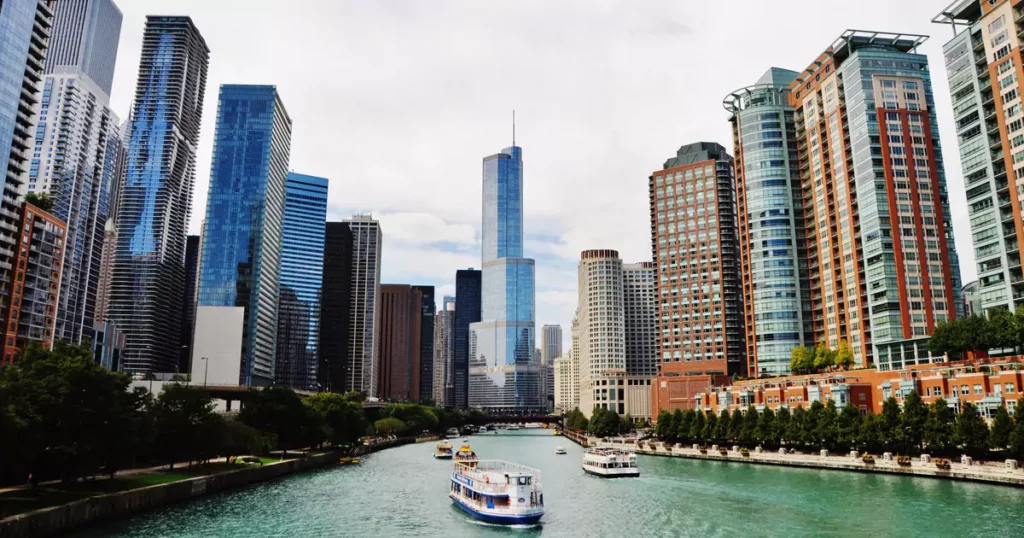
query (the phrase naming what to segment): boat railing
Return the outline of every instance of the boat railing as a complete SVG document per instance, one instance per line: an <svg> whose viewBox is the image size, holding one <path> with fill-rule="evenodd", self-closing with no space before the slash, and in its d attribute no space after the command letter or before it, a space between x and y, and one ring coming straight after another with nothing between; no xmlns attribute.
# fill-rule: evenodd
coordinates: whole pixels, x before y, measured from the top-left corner
<svg viewBox="0 0 1024 538"><path fill-rule="evenodd" d="M494 477L509 474L531 475L532 479L532 489L538 489L541 484L541 472L536 469L513 463L500 460L479 460L472 465L456 461L454 471L478 482L491 485L498 484L503 492L506 485L503 481L495 481Z"/></svg>

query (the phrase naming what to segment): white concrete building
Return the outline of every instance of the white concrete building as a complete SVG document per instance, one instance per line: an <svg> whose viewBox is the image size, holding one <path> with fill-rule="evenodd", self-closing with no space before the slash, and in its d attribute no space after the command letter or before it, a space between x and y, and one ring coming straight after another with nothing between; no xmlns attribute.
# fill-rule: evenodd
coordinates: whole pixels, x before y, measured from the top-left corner
<svg viewBox="0 0 1024 538"><path fill-rule="evenodd" d="M431 397L437 406L454 406L453 383L454 336L455 302L446 300L442 307L435 317L434 332L433 392Z"/></svg>
<svg viewBox="0 0 1024 538"><path fill-rule="evenodd" d="M361 392L374 397L378 396L377 375L379 364L379 349L377 335L381 312L379 306L381 294L380 285L382 234L379 223L369 215L357 215L343 221L348 224L352 237L352 252L350 330L348 366L345 391Z"/></svg>

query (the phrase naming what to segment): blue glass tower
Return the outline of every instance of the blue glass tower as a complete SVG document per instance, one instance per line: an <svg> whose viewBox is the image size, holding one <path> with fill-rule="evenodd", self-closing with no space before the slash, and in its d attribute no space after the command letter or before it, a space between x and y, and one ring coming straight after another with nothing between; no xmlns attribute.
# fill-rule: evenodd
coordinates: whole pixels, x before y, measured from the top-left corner
<svg viewBox="0 0 1024 538"><path fill-rule="evenodd" d="M195 180L196 158L210 49L189 17L149 16L146 24L131 122L124 177L119 187L115 226L118 233L111 278L109 317L127 336L122 370L128 372L173 372L179 359L182 317L181 292L185 284L185 240Z"/></svg>
<svg viewBox="0 0 1024 538"><path fill-rule="evenodd" d="M521 147L513 146L483 160L483 188L481 322L470 325L469 382L469 406L497 412L541 411L544 407L540 366L532 362L535 345L535 307L534 260L523 257L523 168Z"/></svg>
<svg viewBox="0 0 1024 538"><path fill-rule="evenodd" d="M274 381L278 323L279 277L286 178L290 151L291 121L274 86L240 85L222 85L220 92L217 125L204 229L197 306L240 306L246 308L243 332L240 384L247 386L269 385Z"/></svg>
<svg viewBox="0 0 1024 538"><path fill-rule="evenodd" d="M326 220L328 192L328 179L290 172L287 177L282 235L276 369L275 376L277 385L290 387L294 389L316 391L319 369L317 360L320 320L320 304L323 278Z"/></svg>

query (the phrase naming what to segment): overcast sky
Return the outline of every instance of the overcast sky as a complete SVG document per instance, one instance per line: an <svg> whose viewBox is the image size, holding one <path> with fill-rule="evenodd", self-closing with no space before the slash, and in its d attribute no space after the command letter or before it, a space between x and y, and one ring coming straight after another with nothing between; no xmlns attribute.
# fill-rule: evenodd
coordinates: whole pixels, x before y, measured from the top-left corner
<svg viewBox="0 0 1024 538"><path fill-rule="evenodd" d="M720 104L727 93L752 83L770 66L802 70L847 28L932 35L921 50L929 55L962 274L966 284L976 275L941 45L953 36L951 28L929 23L946 0L731 0L727 1L481 0L115 0L125 14L111 104L123 119L134 95L145 15L190 15L212 49L190 231L197 234L205 211L219 85L227 83L276 84L293 121L290 169L330 178L330 220L370 211L381 220L384 233L383 282L437 285L437 296L453 294L456 269L480 266L481 159L512 144L511 109L517 109L516 141L524 153L526 256L537 259L537 324L560 323L568 331L576 301L576 263L582 249L616 248L626 263L651 259L646 178L683 144L704 140L718 142L732 150L727 114Z"/></svg>

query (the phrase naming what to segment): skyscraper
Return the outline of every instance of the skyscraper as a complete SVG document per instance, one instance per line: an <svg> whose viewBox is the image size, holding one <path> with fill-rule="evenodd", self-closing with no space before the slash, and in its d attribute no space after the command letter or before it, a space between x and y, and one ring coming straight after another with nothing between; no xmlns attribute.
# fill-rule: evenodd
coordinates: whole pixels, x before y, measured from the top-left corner
<svg viewBox="0 0 1024 538"><path fill-rule="evenodd" d="M555 410L565 413L580 407L580 387L579 362L580 348L579 315L578 308L571 325L571 343L570 350L567 356L555 359Z"/></svg>
<svg viewBox="0 0 1024 538"><path fill-rule="evenodd" d="M419 355L420 370L419 375L419 394L421 400L431 399L433 392L433 366L434 348L433 343L436 306L434 286L419 285L411 287L421 293L421 318L420 322L421 332L419 339L420 344Z"/></svg>
<svg viewBox="0 0 1024 538"><path fill-rule="evenodd" d="M342 222L326 222L325 227L323 263L323 278L320 308L320 324L318 354L318 375L322 390L338 393L344 393L348 388L351 326L351 309L353 254L353 242L348 223Z"/></svg>
<svg viewBox="0 0 1024 538"><path fill-rule="evenodd" d="M977 268L976 299L981 313L994 308L1016 309L1024 300L1024 275L1021 264L1021 253L1024 249L1024 220L1020 203L1024 181L1024 139L1019 135L1024 123L1020 81L1024 74L1019 22L1020 2L1008 0L986 1L966 0L950 5L932 21L952 25L955 35L943 48L958 140Z"/></svg>
<svg viewBox="0 0 1024 538"><path fill-rule="evenodd" d="M802 345L814 345L803 192L797 155L796 122L790 100L789 86L799 73L772 67L754 85L735 91L726 98L724 103L731 116L736 164L740 264L742 269L748 376L788 375L792 348Z"/></svg>
<svg viewBox="0 0 1024 538"><path fill-rule="evenodd" d="M127 336L122 370L128 372L172 371L177 363L181 323L180 291L184 286L184 247L194 185L198 141L210 49L189 17L151 16L147 18L133 109L128 161L120 196L116 225L118 234L111 288L109 316Z"/></svg>
<svg viewBox="0 0 1024 538"><path fill-rule="evenodd" d="M182 322L180 342L181 355L178 366L178 372L191 372L192 349L197 297L198 275L201 244L201 236L189 234L186 238L185 261L185 285L182 291L181 303L182 307Z"/></svg>
<svg viewBox="0 0 1024 538"><path fill-rule="evenodd" d="M523 165L521 148L514 145L499 153L485 158L483 162L482 260L481 321L470 326L469 359L470 374L469 407L499 411L540 411L544 409L542 390L543 377L538 364L533 364L532 356L535 348L535 307L534 260L523 257Z"/></svg>
<svg viewBox="0 0 1024 538"><path fill-rule="evenodd" d="M433 389L432 398L435 404L444 407L452 407L454 400L453 366L454 350L455 304L454 298L446 296L441 310L437 312L434 322L433 349Z"/></svg>
<svg viewBox="0 0 1024 538"><path fill-rule="evenodd" d="M626 370L629 376L647 377L652 378L657 375L660 337L658 329L657 304L657 292L654 263L650 262L624 264L622 269L623 281L624 336L625 342Z"/></svg>
<svg viewBox="0 0 1024 538"><path fill-rule="evenodd" d="M117 234L113 219L108 219L104 228L104 239L101 257L94 317L97 323L106 322L108 317L109 300L115 251L116 247Z"/></svg>
<svg viewBox="0 0 1024 538"><path fill-rule="evenodd" d="M693 406L692 396L716 380L723 381L734 375L745 372L742 312L739 269L733 161L723 146L715 143L699 142L682 146L674 157L665 162L663 169L652 173L649 184L653 259L656 266L661 354L659 377L655 386L655 416L660 409L689 408Z"/></svg>
<svg viewBox="0 0 1024 538"><path fill-rule="evenodd" d="M290 172L287 177L283 221L278 322L276 370L276 385L317 392L319 380L317 353L319 342L322 285L325 253L325 224L327 209L328 179Z"/></svg>
<svg viewBox="0 0 1024 538"><path fill-rule="evenodd" d="M15 282L16 273L15 264L23 216L19 191L28 175L33 138L38 118L33 112L41 99L41 73L43 69L47 43L51 27L51 13L44 3L34 0L9 0L0 5L0 71L0 94L6 97L0 100L0 153L6 162L6 172L0 180L0 226L9 232L0 233L0 280L8 283ZM10 284L4 284L0 289L0 320L7 320L14 312ZM15 358L4 353L0 362L10 362ZM15 344L9 336L4 343L7 348ZM14 333L8 326L6 334Z"/></svg>
<svg viewBox="0 0 1024 538"><path fill-rule="evenodd" d="M345 221L352 235L352 254L350 295L348 365L345 382L345 392L352 391L361 392L369 396L378 396L379 345L377 335L381 312L379 306L381 294L380 284L382 233L378 222L368 215L357 215Z"/></svg>
<svg viewBox="0 0 1024 538"><path fill-rule="evenodd" d="M291 138L291 121L275 86L223 85L220 90L217 127L203 239L197 303L198 307L244 307L246 311L242 334L240 385L245 386L271 385L274 381L277 346L277 319L285 190Z"/></svg>
<svg viewBox="0 0 1024 538"><path fill-rule="evenodd" d="M417 288L402 284L382 284L380 288L380 301L377 306L380 312L380 320L377 330L377 338L379 350L378 384L380 397L395 401L419 402L422 310L422 293Z"/></svg>
<svg viewBox="0 0 1024 538"><path fill-rule="evenodd" d="M835 348L845 341L851 346L856 364L887 370L945 359L929 355L927 341L936 324L955 318L959 305L960 281L927 57L917 51L925 36L855 31L846 31L788 86L794 108L797 146L807 226L808 254L815 339Z"/></svg>
<svg viewBox="0 0 1024 538"><path fill-rule="evenodd" d="M456 274L456 301L454 329L454 352L452 377L453 387L453 406L460 409L468 409L470 338L470 325L481 320L481 294L482 272L472 269L458 270Z"/></svg>
<svg viewBox="0 0 1024 538"><path fill-rule="evenodd" d="M122 22L122 13L112 0L46 0L54 15L45 73L50 74L57 72L60 66L77 66L83 74L93 81L106 96L110 96Z"/></svg>
<svg viewBox="0 0 1024 538"><path fill-rule="evenodd" d="M115 178L119 137L118 119L109 106L109 94L121 28L121 13L110 0L59 2L50 0L49 4L54 11L53 29L47 54L39 121L26 190L31 193L51 195L53 202L52 214L67 224L66 248L54 329L56 337L75 343L88 343L92 336L106 221L110 214L110 191Z"/></svg>
<svg viewBox="0 0 1024 538"><path fill-rule="evenodd" d="M622 262L616 250L588 250L582 252L578 268L578 290L577 317L579 321L580 379L580 408L588 417L596 406L625 414L624 389L619 383L626 373L626 351L625 347Z"/></svg>
<svg viewBox="0 0 1024 538"><path fill-rule="evenodd" d="M542 326L542 356L541 363L547 366L552 366L554 359L562 356L562 329L560 325L551 325L550 324Z"/></svg>

